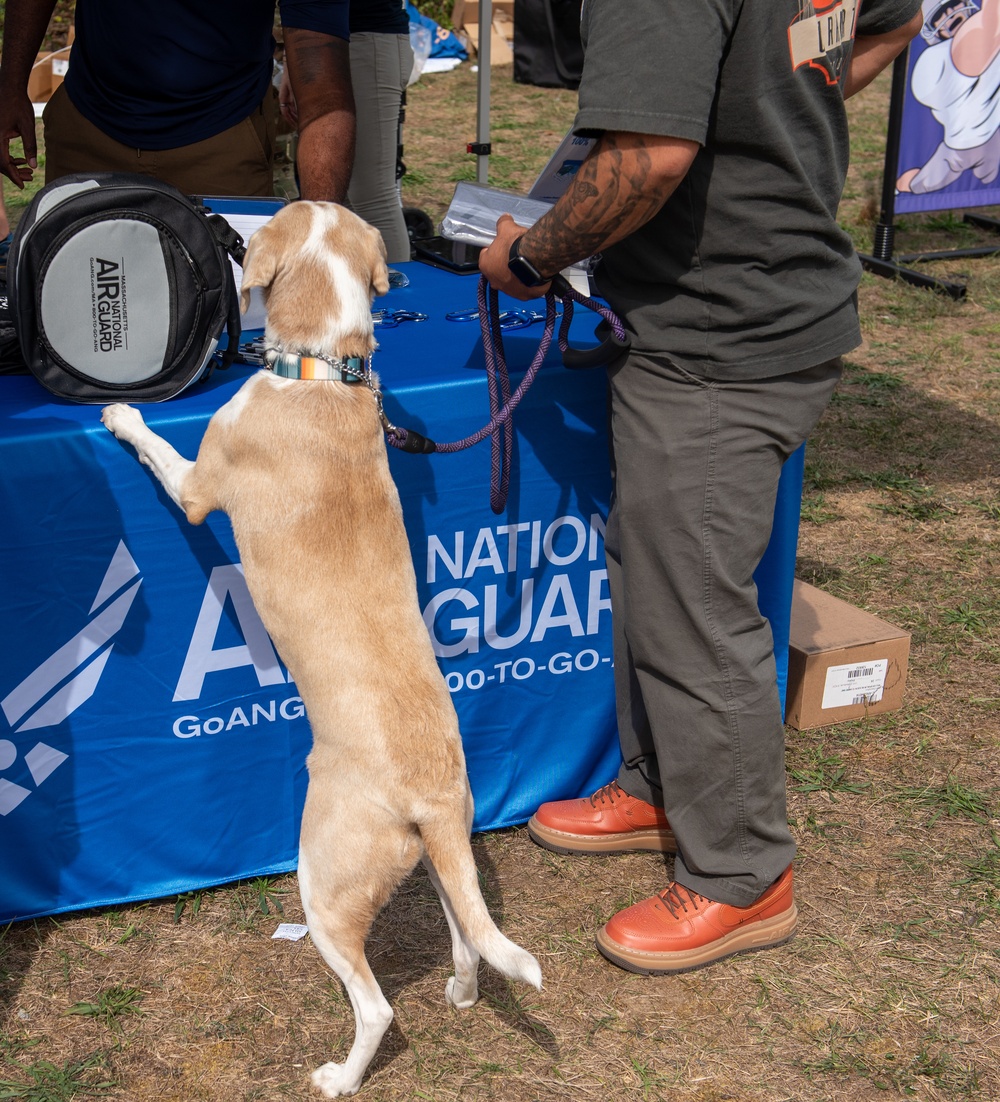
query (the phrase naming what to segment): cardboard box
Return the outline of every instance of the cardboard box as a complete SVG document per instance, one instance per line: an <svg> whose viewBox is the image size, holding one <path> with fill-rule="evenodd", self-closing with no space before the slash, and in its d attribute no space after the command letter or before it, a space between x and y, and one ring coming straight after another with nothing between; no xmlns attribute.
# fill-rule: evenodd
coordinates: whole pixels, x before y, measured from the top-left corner
<svg viewBox="0 0 1000 1102"><path fill-rule="evenodd" d="M32 103L46 103L56 89L62 82L68 69L70 51L74 36L74 29L70 27L68 46L54 52L38 54L29 76L28 87L28 96Z"/></svg>
<svg viewBox="0 0 1000 1102"><path fill-rule="evenodd" d="M803 730L892 711L901 707L906 680L910 641L909 633L797 579L794 584L790 626L788 678L786 697L786 724Z"/></svg>
<svg viewBox="0 0 1000 1102"><path fill-rule="evenodd" d="M508 64L513 62L514 0L492 0L492 31L490 41L490 65ZM452 24L468 41L474 51L478 54L479 44L479 9L477 0L455 0L452 12Z"/></svg>

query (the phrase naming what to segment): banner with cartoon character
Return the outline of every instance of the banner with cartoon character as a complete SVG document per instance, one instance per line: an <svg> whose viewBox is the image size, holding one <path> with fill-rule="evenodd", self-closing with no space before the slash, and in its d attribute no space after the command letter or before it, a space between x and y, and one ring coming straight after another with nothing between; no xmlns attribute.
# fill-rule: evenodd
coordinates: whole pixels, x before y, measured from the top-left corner
<svg viewBox="0 0 1000 1102"><path fill-rule="evenodd" d="M886 166L896 179L895 212L909 213L1000 204L1000 7L1000 0L922 0L923 23L921 32L910 45L905 97L902 106L901 134L897 166Z"/></svg>

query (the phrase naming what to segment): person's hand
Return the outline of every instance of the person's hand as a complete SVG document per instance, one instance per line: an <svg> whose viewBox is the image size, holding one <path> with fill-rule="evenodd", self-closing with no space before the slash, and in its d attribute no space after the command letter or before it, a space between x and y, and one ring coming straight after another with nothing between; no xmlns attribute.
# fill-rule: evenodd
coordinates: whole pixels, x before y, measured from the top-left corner
<svg viewBox="0 0 1000 1102"><path fill-rule="evenodd" d="M898 191L909 194L912 190L911 186L913 179L919 174L920 168L915 168L906 171L898 177L896 185Z"/></svg>
<svg viewBox="0 0 1000 1102"><path fill-rule="evenodd" d="M297 103L292 89L287 67L283 71L279 91L279 110L283 118L293 129L297 129L298 119Z"/></svg>
<svg viewBox="0 0 1000 1102"><path fill-rule="evenodd" d="M509 271L508 264L510 250L512 243L526 232L509 214L502 214L497 223L496 239L479 255L479 269L487 279L493 288L519 300L526 301L544 296L552 285L548 283L535 287L527 287Z"/></svg>
<svg viewBox="0 0 1000 1102"><path fill-rule="evenodd" d="M32 180L34 171L37 167L37 152L34 109L26 94L19 97L10 97L0 104L0 173L8 177L18 189L23 189L24 184ZM17 138L21 139L24 152L24 157L16 157L11 153L10 143Z"/></svg>

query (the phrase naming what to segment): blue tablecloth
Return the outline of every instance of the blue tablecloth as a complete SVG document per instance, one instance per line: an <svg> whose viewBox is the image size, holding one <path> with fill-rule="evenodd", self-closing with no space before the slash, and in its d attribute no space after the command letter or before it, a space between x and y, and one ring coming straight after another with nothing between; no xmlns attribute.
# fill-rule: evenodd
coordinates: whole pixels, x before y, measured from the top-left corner
<svg viewBox="0 0 1000 1102"><path fill-rule="evenodd" d="M31 377L0 378L0 509L4 518L0 604L0 921L159 896L295 867L309 734L300 699L252 607L226 517L215 513L202 527L189 526L146 469L99 424L99 408L54 401ZM418 577L420 602L461 720L479 830L524 822L541 800L586 793L615 776L619 758L613 706L609 604L602 546L609 493L603 372L568 372L552 354L517 414L511 490L506 513L489 510L489 443L455 455L416 456L390 451ZM443 442L466 437L489 418L478 324L445 321L447 311L475 308L477 280L409 263L410 286L389 292L375 306L423 311L431 318L380 330L377 360L390 419ZM786 466L769 555L757 575L762 604L772 623L783 693L802 470L801 453ZM166 403L143 407L148 423L191 458L209 417L242 383L250 369L234 368ZM527 368L542 332L537 325L507 334L508 360L516 374ZM582 310L574 323L573 343L591 345L594 316Z"/></svg>

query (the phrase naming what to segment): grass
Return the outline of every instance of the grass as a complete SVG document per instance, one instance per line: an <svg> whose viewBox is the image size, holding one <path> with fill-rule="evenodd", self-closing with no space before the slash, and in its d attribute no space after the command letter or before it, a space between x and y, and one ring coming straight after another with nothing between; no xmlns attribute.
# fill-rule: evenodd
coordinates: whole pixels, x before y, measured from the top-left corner
<svg viewBox="0 0 1000 1102"><path fill-rule="evenodd" d="M898 794L900 799L907 800L933 810L928 825L932 826L944 815L965 817L983 825L989 822L993 810L991 797L971 790L965 786L955 783L949 778L944 784L922 788L901 788Z"/></svg>
<svg viewBox="0 0 1000 1102"><path fill-rule="evenodd" d="M95 1052L81 1059L65 1061L61 1066L42 1059L26 1065L18 1065L20 1073L17 1078L0 1080L0 1100L17 1100L21 1102L68 1102L72 1099L106 1098L111 1090L117 1085L113 1079L105 1078L106 1054Z"/></svg>
<svg viewBox="0 0 1000 1102"><path fill-rule="evenodd" d="M830 755L820 748L808 756L807 760L788 770L789 779L794 783L795 790L805 793L813 792L858 794L871 786L866 782L852 780L847 774L847 768L842 757L836 754Z"/></svg>
<svg viewBox="0 0 1000 1102"><path fill-rule="evenodd" d="M953 882L954 886L971 890L977 894L983 905L995 914L1000 915L1000 839L995 832L992 836L993 849L964 860L965 872L959 879Z"/></svg>
<svg viewBox="0 0 1000 1102"><path fill-rule="evenodd" d="M119 1026L122 1019L127 1016L141 1013L139 1005L142 1001L143 995L137 988L118 984L99 992L93 999L74 1003L66 1010L67 1014L91 1017L99 1020L106 1026L110 1028Z"/></svg>
<svg viewBox="0 0 1000 1102"><path fill-rule="evenodd" d="M432 888L420 873L407 883L374 923L369 958L397 1015L359 1096L377 1102L408 1099L605 1102L865 1102L903 1097L938 1102L993 1102L1000 1097L1000 819L1000 641L1000 257L937 261L922 268L968 284L964 302L865 274L859 294L865 344L848 357L843 384L809 443L798 575L912 633L907 693L900 711L812 731L787 733L789 819L800 849L795 869L801 930L791 945L687 975L653 980L612 969L593 950L593 932L615 909L663 888L671 867L657 854L578 859L541 851L518 829L477 837L474 848L488 900L506 933L539 954L546 978L542 993L517 990L484 967L478 1007L459 1013L443 1003L451 942ZM307 1072L327 1059L343 1059L354 1024L350 1004L310 943L271 940L277 922L304 922L294 875L258 879L168 899L15 925L0 931L0 1097L42 1102L97 1096L119 1102L244 1102L311 1099ZM475 131L476 75L465 65L452 74L422 78L408 93L403 201L441 217L458 179L471 178L475 163L463 150ZM573 118L574 94L515 85L503 66L493 72L494 182L526 189ZM870 250L882 168L889 81L883 77L851 103L855 155L840 218L860 249ZM899 252L966 247L991 239L952 215L906 219L896 233Z"/></svg>

